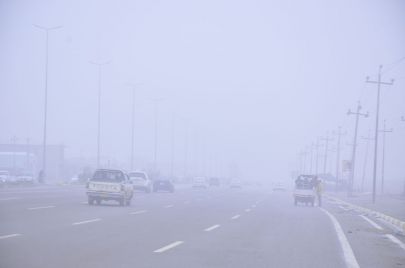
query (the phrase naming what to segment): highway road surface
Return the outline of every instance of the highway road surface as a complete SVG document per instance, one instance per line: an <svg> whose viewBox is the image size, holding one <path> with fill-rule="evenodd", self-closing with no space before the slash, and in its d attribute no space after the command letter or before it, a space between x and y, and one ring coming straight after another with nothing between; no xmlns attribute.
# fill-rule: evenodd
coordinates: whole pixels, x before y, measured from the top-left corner
<svg viewBox="0 0 405 268"><path fill-rule="evenodd" d="M190 268L197 267L321 267L405 267L405 238L378 220L355 212L326 200L323 207L294 206L291 192L275 192L270 188L250 186L239 189L231 189L224 186L215 188L195 190L188 186L179 187L175 193L155 193L151 194L137 193L130 207L121 207L112 201L99 206L88 206L84 186L42 186L30 188L12 188L0 190L0 267L5 268L44 268L81 267L85 268L118 267L163 267L167 268L182 267Z"/></svg>

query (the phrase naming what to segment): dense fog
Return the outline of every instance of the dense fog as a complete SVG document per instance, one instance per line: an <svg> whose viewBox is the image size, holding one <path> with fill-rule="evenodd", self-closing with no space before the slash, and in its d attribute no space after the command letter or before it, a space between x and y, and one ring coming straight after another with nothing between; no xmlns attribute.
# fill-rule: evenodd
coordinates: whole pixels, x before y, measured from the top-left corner
<svg viewBox="0 0 405 268"><path fill-rule="evenodd" d="M65 144L65 159L95 168L97 148L97 113L98 67L89 62L111 62L101 67L101 165L130 169L132 97L135 89L134 133L134 164L137 169L150 169L154 160L155 114L157 119L156 165L162 174L169 174L173 162L175 176L232 176L247 180L290 180L292 174L302 172L302 151L328 132L331 138L330 148L336 150L336 137L331 134L341 126L346 135L342 136L341 160L350 160L355 118L347 115L348 109L355 111L358 100L370 117L360 119L356 174L357 181L362 175L366 147L363 137L374 130L377 86L365 83L367 75L375 81L379 65L383 65L383 81L395 80L393 86L382 86L380 124L386 119L387 128L393 128L386 141L386 171L387 189L394 191L403 184L405 169L403 163L405 124L400 117L405 115L405 67L404 2L398 1L157 1L4 1L0 2L0 142L6 145L15 137L17 143L41 144L43 136L43 116L45 73L45 32L33 25L48 27L63 26L49 33L48 111L47 144ZM370 142L367 170L367 187L371 187L373 147ZM327 172L335 173L336 151L328 156ZM323 167L321 155L319 165Z"/></svg>

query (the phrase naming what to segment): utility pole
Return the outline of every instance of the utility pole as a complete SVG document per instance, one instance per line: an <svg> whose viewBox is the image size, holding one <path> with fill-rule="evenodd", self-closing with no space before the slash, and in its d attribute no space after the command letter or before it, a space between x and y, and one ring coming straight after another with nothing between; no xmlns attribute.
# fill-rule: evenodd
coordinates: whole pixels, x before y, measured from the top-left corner
<svg viewBox="0 0 405 268"><path fill-rule="evenodd" d="M358 102L356 112L352 112L349 108L348 115L356 115L355 126L352 149L351 166L350 178L348 190L348 196L352 196L354 183L355 167L356 154L357 144L358 127L359 123L359 117L362 116L366 118L368 117L368 113L364 114L360 112L362 108L360 104L360 102Z"/></svg>
<svg viewBox="0 0 405 268"><path fill-rule="evenodd" d="M383 123L383 129L379 131L383 133L383 138L382 159L381 178L381 194L384 194L384 190L385 174L385 157L386 139L386 133L390 133L394 131L393 130L392 128L388 130L387 128L386 130L386 120L384 120Z"/></svg>
<svg viewBox="0 0 405 268"><path fill-rule="evenodd" d="M329 138L329 132L327 132L325 138L321 138L324 142L325 140L325 152L324 159L323 174L326 175L327 166L327 162L328 152L329 141L331 141L334 139Z"/></svg>
<svg viewBox="0 0 405 268"><path fill-rule="evenodd" d="M97 160L96 164L98 169L100 166L100 142L101 122L101 74L102 76L101 71L102 66L103 66L110 63L110 61L102 62L98 62L90 61L90 64L96 65L98 68L98 110L97 129Z"/></svg>
<svg viewBox="0 0 405 268"><path fill-rule="evenodd" d="M362 139L366 140L366 145L365 156L363 166L363 170L361 186L361 191L364 191L364 185L366 174L366 169L368 160L369 146L369 142L373 140L371 137L370 132L370 130L367 136L368 137L362 137Z"/></svg>
<svg viewBox="0 0 405 268"><path fill-rule="evenodd" d="M336 154L336 191L338 188L338 183L340 176L340 161L341 143L341 136L347 134L342 132L342 128L343 127L339 126L337 132L333 132L337 137Z"/></svg>
<svg viewBox="0 0 405 268"><path fill-rule="evenodd" d="M382 65L379 66L378 76L378 80L376 81L371 81L368 76L366 79L366 83L370 83L377 84L377 93L376 114L375 128L374 147L374 157L373 178L373 185L372 202L375 203L376 199L376 188L377 172L378 150L378 145L379 123L379 119L380 101L380 97L381 85L392 85L394 81L393 79L389 82L385 82L381 81L382 71Z"/></svg>
<svg viewBox="0 0 405 268"><path fill-rule="evenodd" d="M48 73L49 51L49 32L55 30L62 28L62 26L50 27L46 27L38 25L32 25L35 27L44 31L45 31L46 35L45 54L45 78L44 99L44 114L43 133L43 137L42 164L42 182L44 182L46 177L46 171L47 151L46 149L47 145L47 121L48 99Z"/></svg>

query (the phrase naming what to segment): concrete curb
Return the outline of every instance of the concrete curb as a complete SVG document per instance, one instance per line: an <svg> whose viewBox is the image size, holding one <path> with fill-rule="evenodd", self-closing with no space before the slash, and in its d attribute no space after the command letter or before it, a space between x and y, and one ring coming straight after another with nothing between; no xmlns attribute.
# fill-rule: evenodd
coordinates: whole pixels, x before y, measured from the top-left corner
<svg viewBox="0 0 405 268"><path fill-rule="evenodd" d="M325 195L326 198L335 202L346 206L359 212L374 216L374 217L379 218L388 223L391 224L399 229L404 236L405 234L405 221L402 221L396 218L390 216L383 213L366 208L359 206L353 204L329 195Z"/></svg>

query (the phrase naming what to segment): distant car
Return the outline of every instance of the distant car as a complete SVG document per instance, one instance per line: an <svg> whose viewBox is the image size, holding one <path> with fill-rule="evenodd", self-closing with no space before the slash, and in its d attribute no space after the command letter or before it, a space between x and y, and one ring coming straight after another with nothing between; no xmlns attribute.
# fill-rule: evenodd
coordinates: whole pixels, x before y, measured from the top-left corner
<svg viewBox="0 0 405 268"><path fill-rule="evenodd" d="M162 191L166 191L172 193L176 190L175 189L174 185L170 180L166 179L155 179L153 183L153 191L155 192Z"/></svg>
<svg viewBox="0 0 405 268"><path fill-rule="evenodd" d="M34 175L31 173L23 173L16 176L16 183L21 184L34 184Z"/></svg>
<svg viewBox="0 0 405 268"><path fill-rule="evenodd" d="M152 181L149 178L147 173L146 172L138 171L134 171L128 173L129 178L133 185L135 191L136 190L141 190L147 193L149 193L152 191L153 185Z"/></svg>
<svg viewBox="0 0 405 268"><path fill-rule="evenodd" d="M285 191L287 190L284 184L280 182L276 182L278 183L275 183L273 187L273 191Z"/></svg>
<svg viewBox="0 0 405 268"><path fill-rule="evenodd" d="M212 186L220 186L220 182L219 178L215 177L211 177L209 180L209 185Z"/></svg>
<svg viewBox="0 0 405 268"><path fill-rule="evenodd" d="M131 183L127 174L120 170L104 169L97 169L92 177L88 182L86 186L87 190L88 201L89 205L93 205L95 201L98 205L104 200L113 200L118 201L121 206L130 205L133 195L133 187Z"/></svg>
<svg viewBox="0 0 405 268"><path fill-rule="evenodd" d="M192 187L195 188L201 188L206 189L208 188L208 184L206 178L202 177L197 177L193 179L193 182Z"/></svg>
<svg viewBox="0 0 405 268"><path fill-rule="evenodd" d="M230 188L242 188L242 182L239 180L232 180L230 184Z"/></svg>
<svg viewBox="0 0 405 268"><path fill-rule="evenodd" d="M10 178L10 175L9 171L4 170L0 170L0 185L1 187L5 186L8 182Z"/></svg>

